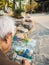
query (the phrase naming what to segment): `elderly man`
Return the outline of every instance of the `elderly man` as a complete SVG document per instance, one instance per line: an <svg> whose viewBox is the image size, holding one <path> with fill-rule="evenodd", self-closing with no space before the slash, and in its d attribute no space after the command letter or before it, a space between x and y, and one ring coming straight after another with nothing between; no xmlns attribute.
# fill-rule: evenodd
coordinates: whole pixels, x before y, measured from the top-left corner
<svg viewBox="0 0 49 65"><path fill-rule="evenodd" d="M9 59L6 55L5 53L10 49L12 38L15 32L15 25L13 19L7 16L0 16L0 65L30 65L28 61L27 60L23 60L23 63L18 64L17 62L14 62L10 60Z"/></svg>

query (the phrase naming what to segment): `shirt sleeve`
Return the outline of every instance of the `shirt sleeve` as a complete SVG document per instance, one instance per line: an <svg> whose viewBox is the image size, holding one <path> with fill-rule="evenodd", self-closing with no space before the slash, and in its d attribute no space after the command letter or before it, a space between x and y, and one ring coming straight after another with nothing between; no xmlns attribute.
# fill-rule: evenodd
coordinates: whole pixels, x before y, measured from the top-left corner
<svg viewBox="0 0 49 65"><path fill-rule="evenodd" d="M9 60L9 59L0 49L0 65L22 65L20 64L19 64L16 62Z"/></svg>

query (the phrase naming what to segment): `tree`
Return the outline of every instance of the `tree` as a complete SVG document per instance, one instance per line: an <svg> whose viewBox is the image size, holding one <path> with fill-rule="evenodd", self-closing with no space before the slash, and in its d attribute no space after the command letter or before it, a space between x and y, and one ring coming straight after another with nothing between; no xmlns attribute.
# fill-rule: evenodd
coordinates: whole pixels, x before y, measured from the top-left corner
<svg viewBox="0 0 49 65"><path fill-rule="evenodd" d="M46 4L49 2L49 0L34 0L40 4L39 8L40 8L42 12L44 12L48 9L49 11L49 5ZM46 5L47 5L47 6L46 7Z"/></svg>
<svg viewBox="0 0 49 65"><path fill-rule="evenodd" d="M30 12L35 12L35 11L38 7L38 3L33 0L28 0L28 4L27 2L26 7L27 12L32 13Z"/></svg>
<svg viewBox="0 0 49 65"><path fill-rule="evenodd" d="M12 8L13 6L13 4L10 0L8 3L8 7Z"/></svg>
<svg viewBox="0 0 49 65"><path fill-rule="evenodd" d="M19 2L19 7L21 10L21 5L22 3L20 2L25 0L17 0L15 1Z"/></svg>
<svg viewBox="0 0 49 65"><path fill-rule="evenodd" d="M25 7L26 8L26 12L29 12L31 8L30 4L28 2Z"/></svg>
<svg viewBox="0 0 49 65"><path fill-rule="evenodd" d="M5 5L5 0L0 0L0 9L3 9Z"/></svg>
<svg viewBox="0 0 49 65"><path fill-rule="evenodd" d="M30 6L32 5L32 0L30 0ZM30 14L32 12L32 8L30 7Z"/></svg>
<svg viewBox="0 0 49 65"><path fill-rule="evenodd" d="M37 2L42 2L49 1L49 0L34 0Z"/></svg>
<svg viewBox="0 0 49 65"><path fill-rule="evenodd" d="M15 1L17 0L13 0L13 11L15 11Z"/></svg>
<svg viewBox="0 0 49 65"><path fill-rule="evenodd" d="M33 0L31 7L33 9L39 8L38 7L38 3L34 1Z"/></svg>

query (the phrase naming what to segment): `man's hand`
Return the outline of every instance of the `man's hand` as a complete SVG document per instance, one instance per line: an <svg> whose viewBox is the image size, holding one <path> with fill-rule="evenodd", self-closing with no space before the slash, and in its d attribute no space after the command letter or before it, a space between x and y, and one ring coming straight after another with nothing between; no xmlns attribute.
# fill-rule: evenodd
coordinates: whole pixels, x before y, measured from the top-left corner
<svg viewBox="0 0 49 65"><path fill-rule="evenodd" d="M22 61L22 65L30 65L30 62L28 60L24 59Z"/></svg>
<svg viewBox="0 0 49 65"><path fill-rule="evenodd" d="M30 65L29 61L28 61L25 59L24 58L20 64L16 62L14 62L8 59L8 58L0 49L0 65Z"/></svg>
<svg viewBox="0 0 49 65"><path fill-rule="evenodd" d="M9 60L9 59L0 49L0 65L23 65L21 64L20 64L16 62Z"/></svg>

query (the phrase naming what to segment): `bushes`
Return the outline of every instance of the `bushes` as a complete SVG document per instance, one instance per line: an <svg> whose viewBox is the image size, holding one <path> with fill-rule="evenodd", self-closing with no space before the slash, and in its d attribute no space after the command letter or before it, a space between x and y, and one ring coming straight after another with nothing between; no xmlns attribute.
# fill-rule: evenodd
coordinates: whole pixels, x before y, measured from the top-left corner
<svg viewBox="0 0 49 65"><path fill-rule="evenodd" d="M24 10L19 8L15 10L14 13L15 18L16 17L20 17L21 16L21 12L24 12Z"/></svg>

